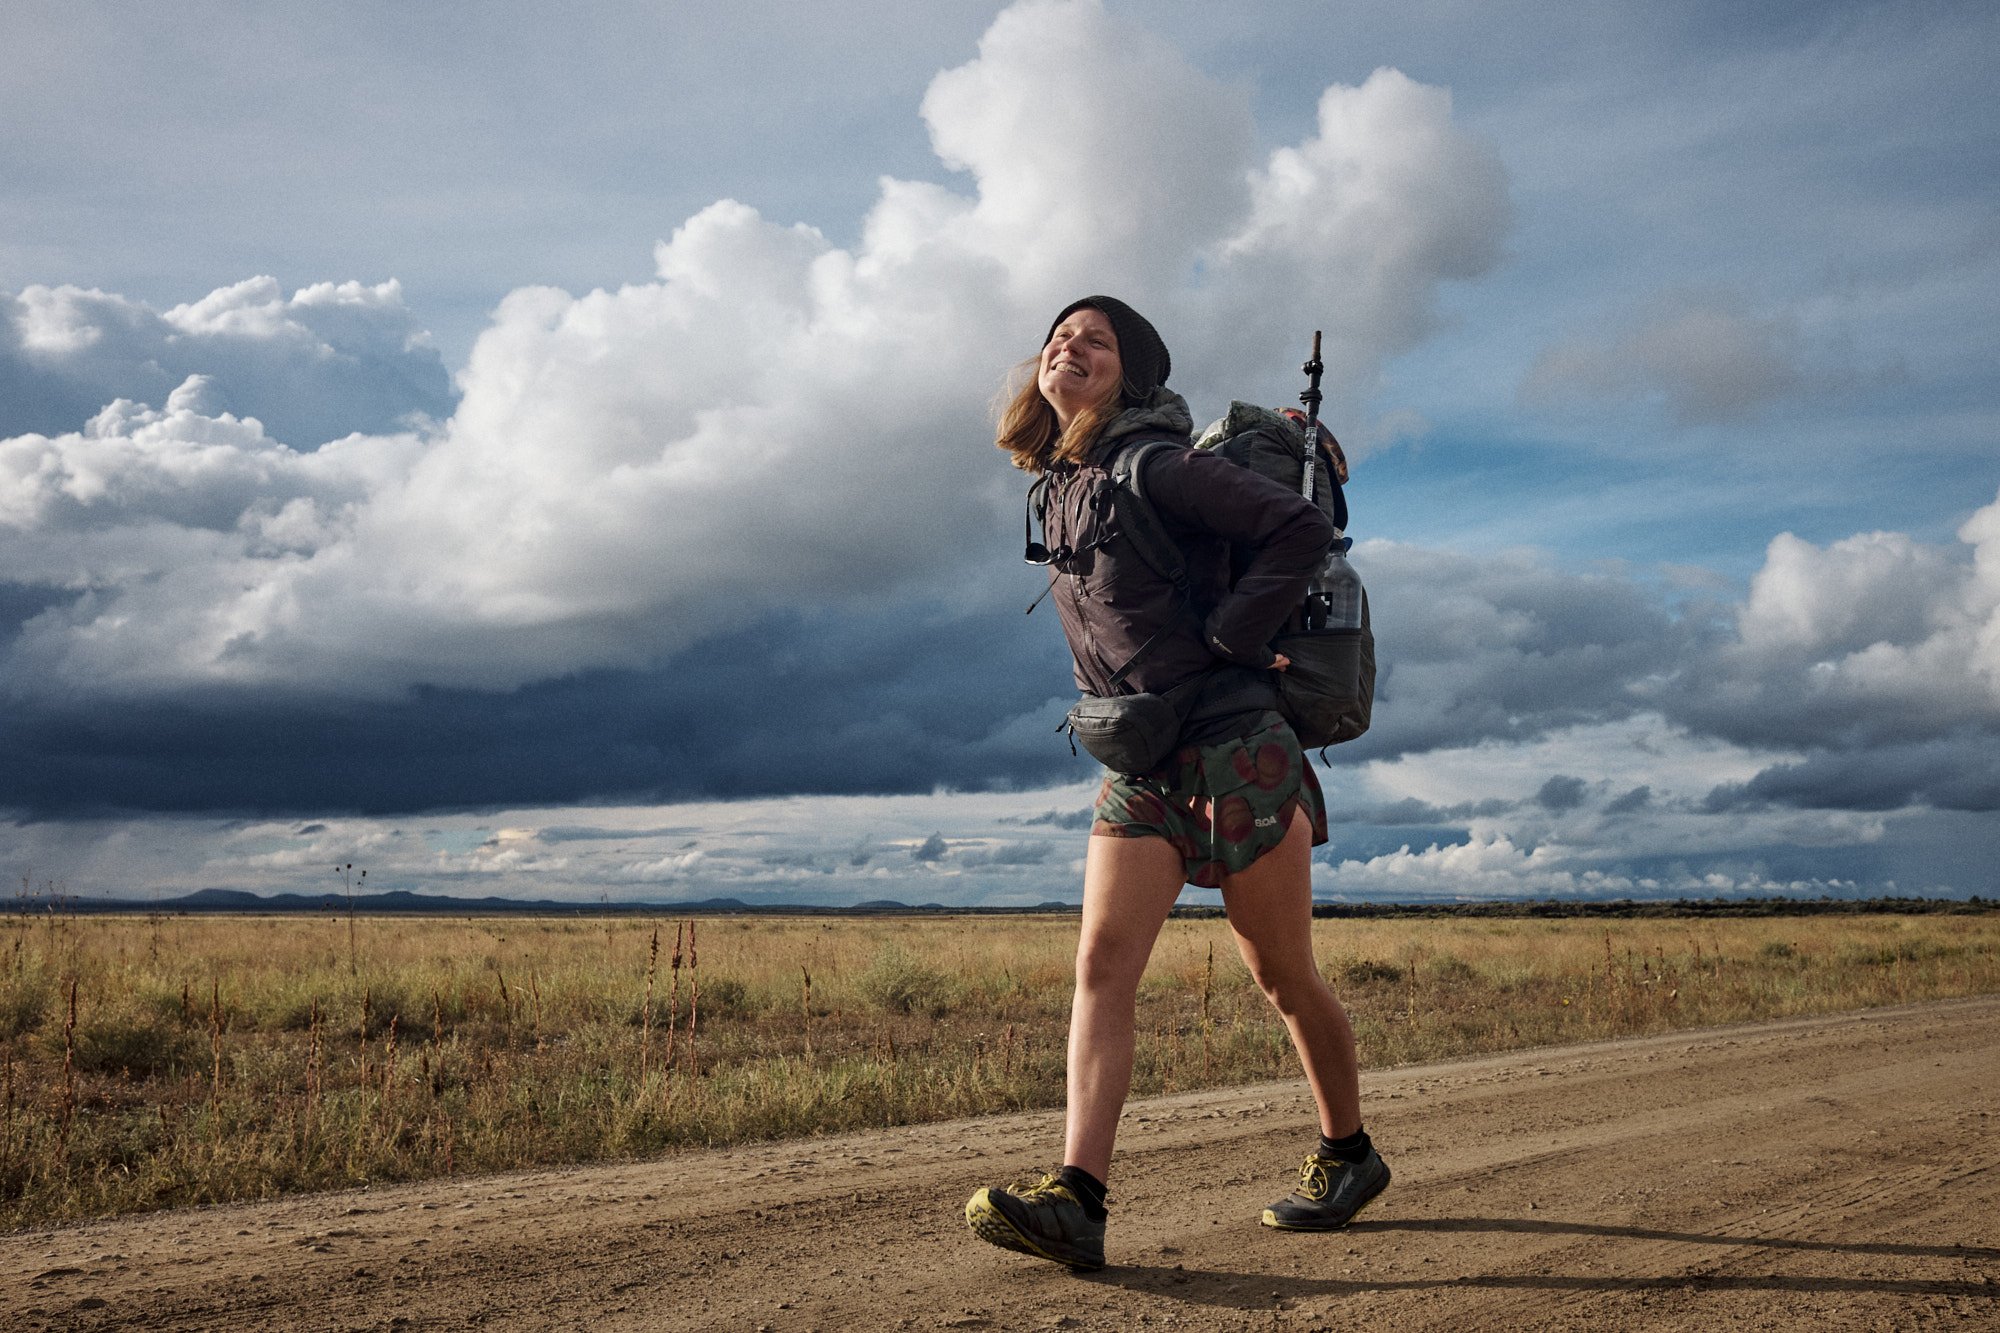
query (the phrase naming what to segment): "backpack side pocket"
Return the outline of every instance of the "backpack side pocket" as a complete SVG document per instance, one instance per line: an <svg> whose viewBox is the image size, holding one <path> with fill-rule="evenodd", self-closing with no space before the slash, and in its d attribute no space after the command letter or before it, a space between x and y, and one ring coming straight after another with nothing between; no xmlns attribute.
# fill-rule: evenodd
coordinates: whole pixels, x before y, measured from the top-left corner
<svg viewBox="0 0 2000 1333"><path fill-rule="evenodd" d="M1303 748L1311 749L1355 739L1367 730L1371 720L1374 679L1376 672L1374 642L1365 604L1360 628L1284 632L1271 642L1272 649L1290 659L1290 668L1276 674L1280 712L1291 725Z"/></svg>

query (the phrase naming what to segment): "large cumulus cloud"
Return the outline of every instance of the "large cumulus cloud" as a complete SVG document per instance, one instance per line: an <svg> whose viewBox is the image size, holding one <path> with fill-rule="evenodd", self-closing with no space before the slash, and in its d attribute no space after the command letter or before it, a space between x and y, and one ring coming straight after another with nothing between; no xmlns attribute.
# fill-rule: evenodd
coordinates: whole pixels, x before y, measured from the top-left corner
<svg viewBox="0 0 2000 1333"><path fill-rule="evenodd" d="M1357 757L1385 758L1472 745L1537 742L1568 729L1652 718L1681 735L1731 748L1735 762L1712 769L1695 808L1714 814L1762 809L1875 812L1917 809L1968 812L2000 810L2000 525L2000 497L1962 523L1956 544L1927 543L1897 532L1869 531L1818 545L1786 532L1772 539L1743 599L1672 599L1627 569L1590 574L1561 570L1524 552L1471 558L1381 543L1360 547L1357 558L1371 569L1384 670L1378 686L1378 727L1349 749ZM1513 796L1524 805L1562 806L1547 783L1578 773L1601 781L1614 765L1601 751L1579 768L1522 770ZM1658 767L1626 774L1600 797L1634 815L1657 803L1634 795ZM1485 793L1470 790L1450 795L1463 802Z"/></svg>
<svg viewBox="0 0 2000 1333"><path fill-rule="evenodd" d="M1820 547L1786 533L1774 538L1735 620L1735 639L1698 672L1686 673L1666 695L1674 712L1706 730L1744 740L1845 747L1934 739L2000 724L2000 498L1976 511L1959 529L1960 547L1931 546L1894 532L1862 533Z"/></svg>
<svg viewBox="0 0 2000 1333"><path fill-rule="evenodd" d="M1017 485L982 440L997 371L1032 350L1051 310L1081 290L1119 288L1170 333L1192 394L1239 382L1246 366L1288 366L1336 291L1347 301L1330 357L1336 383L1361 384L1427 327L1440 282L1475 277L1495 260L1508 206L1494 155L1452 122L1448 95L1389 70L1325 95L1316 136L1258 162L1244 99L1090 0L1027 0L997 18L972 62L937 76L922 110L942 162L969 175L970 191L887 178L853 248L724 200L688 219L658 246L652 279L583 295L523 288L503 301L460 378L461 399L448 421L301 453L241 374L191 368L204 382L128 393L83 431L41 431L7 441L0 493L0 547L19 586L68 593L27 623L0 668L8 694L145 696L216 687L389 699L414 688L505 690L591 671L651 669L697 644L795 606L850 606L885 597L958 595L998 549ZM159 336L154 324L262 345L328 306L394 303L394 291L332 288L281 301L269 283L253 283L156 318L95 293L37 293L15 325L41 357Z"/></svg>
<svg viewBox="0 0 2000 1333"><path fill-rule="evenodd" d="M1926 543L1900 532L1865 531L1820 546L1787 532L1774 537L1742 600L1671 597L1637 571L1570 572L1528 552L1500 552L1477 558L1386 543L1363 544L1356 556L1370 572L1384 667L1378 687L1378 726L1350 750L1373 758L1490 742L1529 742L1566 728L1642 717L1767 758L1752 774L1716 775L1704 807L1717 811L1767 806L1872 812L1912 807L1967 811L2000 809L2000 783L1991 756L2000 749L2000 497L1962 523L1956 544ZM1523 798L1553 775L1523 775Z"/></svg>
<svg viewBox="0 0 2000 1333"><path fill-rule="evenodd" d="M1931 544L1899 532L1861 532L1820 545L1785 531L1773 538L1743 600L1672 600L1628 570L1571 573L1521 553L1471 558L1384 544L1359 548L1372 569L1385 672L1378 686L1378 728L1348 749L1358 760L1452 754L1452 766L1486 776L1486 785L1454 789L1433 770L1425 799L1465 803L1503 791L1515 807L1485 835L1563 833L1541 813L1633 819L1616 840L1626 853L1644 851L1643 823L1669 816L1675 842L1693 837L1673 810L1735 819L1770 814L1770 845L1826 843L1861 836L1843 813L1991 813L2000 803L2000 497L1960 525L1957 544ZM1569 731L1649 721L1679 741L1619 741L1609 732L1555 769L1547 743ZM1692 742L1723 749L1671 783L1667 754ZM1465 754L1482 744L1515 758L1510 782ZM1516 850L1487 848L1479 856L1514 866ZM1459 807L1460 828L1479 829L1478 812ZM1425 809L1404 824L1451 815ZM1360 812L1359 823L1397 823ZM1817 813L1800 824L1785 812Z"/></svg>
<svg viewBox="0 0 2000 1333"><path fill-rule="evenodd" d="M1690 726L1744 743L1794 748L1802 757L1766 770L1747 783L1719 785L1710 798L1716 809L1771 803L1801 807L1882 810L1914 805L1943 810L2000 810L2000 776L1992 758L2000 749L2000 498L1961 525L1959 548L1927 545L1893 532L1863 533L1819 547L1786 533L1774 539L1736 619L1736 638L1662 692L1663 703Z"/></svg>

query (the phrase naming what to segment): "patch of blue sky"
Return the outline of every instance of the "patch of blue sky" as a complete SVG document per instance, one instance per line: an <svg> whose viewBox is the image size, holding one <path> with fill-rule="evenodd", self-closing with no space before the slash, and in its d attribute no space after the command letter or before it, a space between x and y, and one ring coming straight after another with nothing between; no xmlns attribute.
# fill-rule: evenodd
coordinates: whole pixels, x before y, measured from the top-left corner
<svg viewBox="0 0 2000 1333"><path fill-rule="evenodd" d="M1329 829L1329 841L1314 851L1313 860L1333 867L1350 860L1364 861L1394 853L1403 848L1418 850L1430 847L1445 848L1468 845L1473 835L1462 825L1439 824L1433 825L1383 827L1337 825Z"/></svg>
<svg viewBox="0 0 2000 1333"><path fill-rule="evenodd" d="M1525 546L1547 550L1566 566L1604 560L1696 565L1744 582L1761 565L1769 540L1785 531L1822 545L1862 531L1894 530L1933 544L1953 545L1957 528L2000 490L2000 451L1971 456L1962 447L1931 447L1890 436L1885 422L1873 447L1845 448L1816 457L1807 430L1774 428L1768 441L1753 431L1738 431L1734 447L1717 443L1685 453L1588 454L1569 443L1480 430L1482 423L1445 423L1421 441L1393 448L1359 462L1348 489L1352 534L1470 552Z"/></svg>
<svg viewBox="0 0 2000 1333"><path fill-rule="evenodd" d="M456 828L432 828L424 830L421 836L423 844L430 850L456 857L466 856L493 839L493 831L489 826L481 825L476 827Z"/></svg>
<svg viewBox="0 0 2000 1333"><path fill-rule="evenodd" d="M685 825L627 828L581 824L566 824L545 826L537 831L537 837L546 842L638 841L655 838L686 838L704 831L699 826Z"/></svg>

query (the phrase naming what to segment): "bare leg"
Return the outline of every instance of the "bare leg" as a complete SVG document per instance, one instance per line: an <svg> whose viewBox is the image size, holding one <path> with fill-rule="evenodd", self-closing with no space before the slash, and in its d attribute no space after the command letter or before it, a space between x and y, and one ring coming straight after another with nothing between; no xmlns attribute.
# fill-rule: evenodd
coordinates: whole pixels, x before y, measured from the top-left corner
<svg viewBox="0 0 2000 1333"><path fill-rule="evenodd" d="M1136 991L1160 929L1185 880L1181 855L1165 839L1092 836L1088 841L1082 914L1068 1050L1065 1163L1106 1181L1118 1120L1130 1086L1134 1052Z"/></svg>
<svg viewBox="0 0 2000 1333"><path fill-rule="evenodd" d="M1283 1018L1300 1057L1317 1104L1321 1131L1331 1138L1343 1138L1360 1128L1358 1065L1353 1033L1345 1012L1319 973L1311 946L1310 821L1295 811L1284 841L1243 872L1225 878L1223 889L1226 911L1242 957L1262 991Z"/></svg>

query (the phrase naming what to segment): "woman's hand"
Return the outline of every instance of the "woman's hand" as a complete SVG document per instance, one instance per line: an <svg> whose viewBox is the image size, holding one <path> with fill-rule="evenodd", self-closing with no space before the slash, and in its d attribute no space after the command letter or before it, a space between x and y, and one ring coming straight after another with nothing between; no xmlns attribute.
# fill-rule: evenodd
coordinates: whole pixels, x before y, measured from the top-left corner
<svg viewBox="0 0 2000 1333"><path fill-rule="evenodd" d="M1274 659L1270 669L1281 672L1287 670L1292 661L1282 653L1274 653Z"/></svg>

